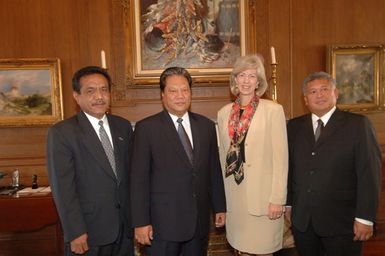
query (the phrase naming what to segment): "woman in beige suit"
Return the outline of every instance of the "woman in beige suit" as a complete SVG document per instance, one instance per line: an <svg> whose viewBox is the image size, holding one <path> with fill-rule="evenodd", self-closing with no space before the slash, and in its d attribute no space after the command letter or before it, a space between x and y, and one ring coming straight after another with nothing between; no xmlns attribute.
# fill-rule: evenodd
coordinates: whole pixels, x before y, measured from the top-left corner
<svg viewBox="0 0 385 256"><path fill-rule="evenodd" d="M226 222L227 238L231 246L237 250L240 255L269 255L282 248L283 226L284 222L283 211L286 198L287 175L288 169L288 152L285 117L282 106L272 101L259 98L266 92L267 84L264 67L261 59L258 55L242 56L236 61L231 76L230 87L231 91L236 97L235 101L223 107L218 113L218 122L221 164L224 171L224 179L228 212Z"/></svg>

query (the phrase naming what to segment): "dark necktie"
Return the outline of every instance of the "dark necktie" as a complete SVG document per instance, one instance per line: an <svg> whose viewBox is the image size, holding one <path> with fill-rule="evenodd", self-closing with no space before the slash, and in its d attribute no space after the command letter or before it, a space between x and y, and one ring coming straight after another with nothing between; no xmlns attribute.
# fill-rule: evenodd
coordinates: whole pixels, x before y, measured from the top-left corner
<svg viewBox="0 0 385 256"><path fill-rule="evenodd" d="M315 141L317 142L321 134L322 130L324 126L324 125L321 119L318 119L317 122L318 122L318 126L316 127L315 134Z"/></svg>
<svg viewBox="0 0 385 256"><path fill-rule="evenodd" d="M103 126L103 122L101 119L99 122L100 127L99 128L99 133L101 142L108 159L114 173L117 178L116 166L114 154L114 149L113 151L112 145L108 136Z"/></svg>
<svg viewBox="0 0 385 256"><path fill-rule="evenodd" d="M193 151L190 140L182 124L183 119L182 118L178 118L177 120L178 126L178 134L182 143L186 153L190 161L190 163L193 163Z"/></svg>

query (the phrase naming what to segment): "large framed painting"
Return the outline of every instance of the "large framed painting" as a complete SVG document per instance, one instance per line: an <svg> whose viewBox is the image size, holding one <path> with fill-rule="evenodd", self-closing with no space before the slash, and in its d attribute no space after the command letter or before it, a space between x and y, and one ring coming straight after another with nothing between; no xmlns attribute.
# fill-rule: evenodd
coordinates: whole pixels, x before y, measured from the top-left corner
<svg viewBox="0 0 385 256"><path fill-rule="evenodd" d="M356 45L350 44L348 45L332 45L328 46L328 71L336 80L337 86L339 93L337 104L339 108L346 110L361 112L362 111L369 111L382 110L384 101L383 86L380 79L381 75L381 62L383 45L379 44L361 45Z"/></svg>
<svg viewBox="0 0 385 256"><path fill-rule="evenodd" d="M0 126L25 126L50 125L58 121L63 119L63 115L60 68L60 63L59 59L0 59Z"/></svg>
<svg viewBox="0 0 385 256"><path fill-rule="evenodd" d="M228 75L235 60L238 56L245 54L245 27L247 8L244 0L136 0L132 0L131 14L134 19L132 42L133 49L128 49L128 52L132 52L132 76L136 83L151 78L159 78L160 73L166 68L172 66L181 66L188 69L192 76L205 78L223 76Z"/></svg>

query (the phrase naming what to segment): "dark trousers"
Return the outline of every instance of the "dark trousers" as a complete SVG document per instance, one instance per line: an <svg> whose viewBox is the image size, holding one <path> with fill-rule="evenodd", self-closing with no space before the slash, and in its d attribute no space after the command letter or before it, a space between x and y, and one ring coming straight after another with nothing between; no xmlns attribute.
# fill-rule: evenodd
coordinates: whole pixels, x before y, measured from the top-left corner
<svg viewBox="0 0 385 256"><path fill-rule="evenodd" d="M202 256L206 255L207 248L208 242L208 236L206 235L202 236L199 228L199 224L197 223L196 231L192 239L185 241L180 242L163 240L163 239L156 235L154 235L154 238L151 243L151 246L146 247L146 255L149 256Z"/></svg>
<svg viewBox="0 0 385 256"><path fill-rule="evenodd" d="M302 232L295 228L295 226L292 226L292 229L296 247L299 255L302 256L358 256L362 255L362 241L353 241L353 235L348 235L328 236L326 237L318 235L314 230L311 220L306 231Z"/></svg>
<svg viewBox="0 0 385 256"><path fill-rule="evenodd" d="M90 246L88 251L81 255L88 256L134 256L134 244L132 238L128 238L125 234L127 233L125 229L128 228L122 225L119 231L118 239L113 243L101 246L93 246L95 247ZM79 254L75 254L71 252L70 243L66 243L64 250L65 256L79 256Z"/></svg>

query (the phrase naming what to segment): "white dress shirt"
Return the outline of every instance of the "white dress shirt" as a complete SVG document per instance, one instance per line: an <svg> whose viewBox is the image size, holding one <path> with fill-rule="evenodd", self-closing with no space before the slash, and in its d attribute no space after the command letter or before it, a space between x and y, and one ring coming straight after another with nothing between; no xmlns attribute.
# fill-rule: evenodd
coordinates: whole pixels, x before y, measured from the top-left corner
<svg viewBox="0 0 385 256"><path fill-rule="evenodd" d="M84 112L86 116L90 122L100 140L99 129L100 128L99 121L102 120L103 122L103 126L107 134L112 146L113 149L114 147L113 143L110 129L107 117L106 116L105 114L102 118L103 119L99 119L94 117L90 115L85 112Z"/></svg>
<svg viewBox="0 0 385 256"><path fill-rule="evenodd" d="M319 117L313 113L311 115L312 119L313 129L314 135L316 130L316 129L318 125L318 120L321 119L323 123L324 127L325 127L331 116L334 112L336 110L336 106L334 106L331 110L321 117Z"/></svg>
<svg viewBox="0 0 385 256"><path fill-rule="evenodd" d="M191 127L188 113L187 111L181 118L183 119L182 124L189 138L192 147L193 149L193 143ZM170 113L169 114L173 121L175 127L177 131L179 123L177 121L177 120L179 117Z"/></svg>

